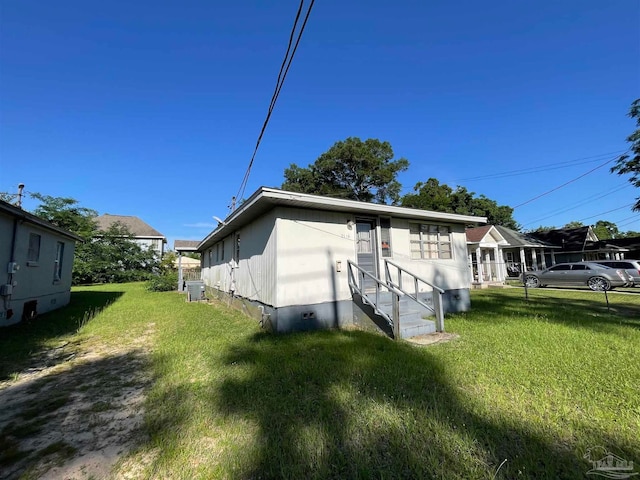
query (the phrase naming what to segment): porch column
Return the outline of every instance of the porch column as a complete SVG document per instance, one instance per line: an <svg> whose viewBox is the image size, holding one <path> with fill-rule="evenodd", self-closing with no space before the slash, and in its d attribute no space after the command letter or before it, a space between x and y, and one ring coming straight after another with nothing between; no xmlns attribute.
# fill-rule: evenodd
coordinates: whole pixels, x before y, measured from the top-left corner
<svg viewBox="0 0 640 480"><path fill-rule="evenodd" d="M484 283L483 282L483 269L482 264L481 249L479 246L476 250L477 272L477 277L478 275L477 282L480 284Z"/></svg>
<svg viewBox="0 0 640 480"><path fill-rule="evenodd" d="M535 248L533 248L532 251L532 265L534 269L535 270L539 269L538 268L537 256Z"/></svg>
<svg viewBox="0 0 640 480"><path fill-rule="evenodd" d="M520 253L520 259L522 272L520 273L524 273L527 271L526 260L525 254L524 247L520 247L519 251Z"/></svg>
<svg viewBox="0 0 640 480"><path fill-rule="evenodd" d="M468 260L470 279L471 283L473 283L475 281L473 273L473 258L472 253L468 253Z"/></svg>
<svg viewBox="0 0 640 480"><path fill-rule="evenodd" d="M182 256L181 252L178 252L178 291L182 292L183 290L183 274L181 260L182 262Z"/></svg>
<svg viewBox="0 0 640 480"><path fill-rule="evenodd" d="M504 282L506 279L506 266L504 261L504 257L502 249L498 248L496 249L497 255L497 263L498 281Z"/></svg>
<svg viewBox="0 0 640 480"><path fill-rule="evenodd" d="M541 249L542 263L542 269L546 269L547 267L546 262L546 258L544 249Z"/></svg>
<svg viewBox="0 0 640 480"><path fill-rule="evenodd" d="M485 262L484 262L487 275L487 281L491 283L492 277L492 272L493 270L491 262L490 250L486 250L485 255Z"/></svg>
<svg viewBox="0 0 640 480"><path fill-rule="evenodd" d="M555 255L555 251L553 250L551 250L551 255L552 265L555 265L556 264Z"/></svg>

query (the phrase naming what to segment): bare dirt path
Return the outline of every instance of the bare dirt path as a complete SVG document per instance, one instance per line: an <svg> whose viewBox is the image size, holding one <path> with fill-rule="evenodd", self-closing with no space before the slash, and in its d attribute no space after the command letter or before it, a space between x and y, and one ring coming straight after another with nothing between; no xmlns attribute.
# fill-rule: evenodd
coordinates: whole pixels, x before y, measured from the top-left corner
<svg viewBox="0 0 640 480"><path fill-rule="evenodd" d="M118 345L105 345L92 338L77 344L63 343L52 349L34 355L30 368L14 379L0 383L0 479L110 479L113 467L146 438L142 429L144 392L150 381L149 358L155 325L150 323L143 335ZM130 476L121 470L117 478L126 478Z"/></svg>

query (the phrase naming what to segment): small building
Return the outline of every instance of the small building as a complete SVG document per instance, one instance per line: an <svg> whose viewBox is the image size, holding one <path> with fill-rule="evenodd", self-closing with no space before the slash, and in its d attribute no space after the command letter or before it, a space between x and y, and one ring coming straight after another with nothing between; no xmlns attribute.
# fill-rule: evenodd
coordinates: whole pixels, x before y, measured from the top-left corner
<svg viewBox="0 0 640 480"><path fill-rule="evenodd" d="M185 282L193 280L199 280L201 277L201 259L197 259L182 255L186 253L197 253L197 248L200 242L196 240L174 240L174 250L177 254L177 258L175 261L175 266L178 270L178 290L182 292L185 290L186 284Z"/></svg>
<svg viewBox="0 0 640 480"><path fill-rule="evenodd" d="M546 243L557 246L554 259L547 258L547 264L550 265L557 263L587 261L610 259L614 260L623 258L628 249L614 244L608 241L604 242L600 241L590 225L581 227L556 229L547 231L531 232L531 236Z"/></svg>
<svg viewBox="0 0 640 480"><path fill-rule="evenodd" d="M523 271L543 269L555 263L554 251L560 248L535 238L530 234L517 232L504 226L490 225L471 228L467 228L466 232L469 255L470 272L474 285L481 285L495 283L503 283L509 277L517 277Z"/></svg>
<svg viewBox="0 0 640 480"><path fill-rule="evenodd" d="M161 257L164 252L164 245L168 242L165 236L139 218L134 216L103 214L95 218L96 223L99 230L105 231L115 224L119 224L126 228L132 235L134 241L143 247L153 249Z"/></svg>
<svg viewBox="0 0 640 480"><path fill-rule="evenodd" d="M76 242L83 240L74 234L50 224L42 219L4 201L0 201L0 264L4 268L0 277L0 326L7 326L69 304L72 279L72 269Z"/></svg>
<svg viewBox="0 0 640 480"><path fill-rule="evenodd" d="M465 225L487 222L485 218L436 212L290 192L277 189L262 187L219 224L197 247L202 256L202 279L211 290L242 299L260 308L269 319L270 327L279 332L337 327L353 323L353 298L348 275L350 261L378 279L385 279L386 259L391 261L444 290L443 307L446 312L465 311L470 305Z"/></svg>

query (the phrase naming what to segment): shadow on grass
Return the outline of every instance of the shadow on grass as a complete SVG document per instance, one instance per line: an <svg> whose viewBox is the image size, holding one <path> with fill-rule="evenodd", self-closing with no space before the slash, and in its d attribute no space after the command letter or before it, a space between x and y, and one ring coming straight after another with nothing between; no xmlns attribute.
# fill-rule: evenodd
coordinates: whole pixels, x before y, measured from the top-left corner
<svg viewBox="0 0 640 480"><path fill-rule="evenodd" d="M497 413L484 414L470 393L457 389L438 359L427 350L392 342L382 337L361 332L323 332L285 336L255 335L245 344L231 348L224 360L230 375L219 385L211 385L214 391L208 401L213 415L258 425L258 432L247 451L236 451L229 460L229 478L491 478L498 471L496 478L581 478L588 469L581 452L575 451L564 442L550 440L544 426L533 427L520 424ZM190 394L182 387L164 392L157 401L173 404L187 401ZM166 430L180 432L180 424L189 422L174 411ZM618 447L620 455L631 453Z"/></svg>
<svg viewBox="0 0 640 480"><path fill-rule="evenodd" d="M142 438L142 409L138 407L143 390L148 386L147 370L148 360L144 351L132 350L125 353L79 362L70 368L14 384L0 390L0 479L38 478L51 468L63 465L72 458L80 456L89 469L80 476L84 478L95 478L91 469L97 467L100 472L101 462L105 462L109 468L116 459L112 452L135 446L136 440ZM75 472L66 474L58 473L59 478L76 478ZM66 358L54 358L54 364L66 363ZM111 452L105 453L111 447Z"/></svg>
<svg viewBox="0 0 640 480"><path fill-rule="evenodd" d="M609 310L603 293L597 292L585 292L555 291L535 290L531 292L527 301L523 290L515 294L498 290L494 292L483 292L472 297L472 310L464 315L472 320L492 322L500 316L542 316L546 320L584 328L590 328L600 331L609 327L622 325L634 328L640 329L640 304L625 297L609 294Z"/></svg>
<svg viewBox="0 0 640 480"><path fill-rule="evenodd" d="M74 333L86 322L90 321L95 315L109 306L121 296L123 292L85 291L77 291L71 293L70 303L64 307L47 313L31 321L22 322L12 326L0 328L0 381L5 380L13 373L22 369L31 355L41 349L47 341Z"/></svg>

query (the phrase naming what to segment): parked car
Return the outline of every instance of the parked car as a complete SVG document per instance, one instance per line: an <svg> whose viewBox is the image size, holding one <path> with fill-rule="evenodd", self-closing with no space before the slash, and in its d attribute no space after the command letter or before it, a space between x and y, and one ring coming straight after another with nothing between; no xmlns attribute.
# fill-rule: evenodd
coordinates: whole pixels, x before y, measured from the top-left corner
<svg viewBox="0 0 640 480"><path fill-rule="evenodd" d="M608 290L618 287L633 285L633 278L624 270L611 268L594 262L574 262L557 264L544 270L525 272L522 279L525 285L529 288L543 287L548 285L567 286L578 286L587 285L592 290L597 291Z"/></svg>
<svg viewBox="0 0 640 480"><path fill-rule="evenodd" d="M624 269L633 279L634 285L640 287L640 260L625 259L621 260L598 260L595 262L612 268L619 269Z"/></svg>

